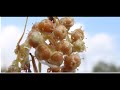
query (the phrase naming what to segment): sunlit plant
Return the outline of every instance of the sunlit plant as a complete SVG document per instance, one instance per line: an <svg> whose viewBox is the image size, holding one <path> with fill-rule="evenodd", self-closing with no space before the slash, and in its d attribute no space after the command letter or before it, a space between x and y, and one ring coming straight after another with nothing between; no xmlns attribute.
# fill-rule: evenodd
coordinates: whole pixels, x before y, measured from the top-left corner
<svg viewBox="0 0 120 90"><path fill-rule="evenodd" d="M80 28L73 30L75 31L70 31L70 29L74 24L74 19L70 17L65 17L60 19L57 17L49 17L45 19L40 22L35 23L32 27L30 32L29 32L27 37L23 44L20 45L20 43L24 35L27 23L28 17L27 17L23 34L22 35L18 42L15 50L16 58L9 67L8 70L8 72L23 72L21 71L28 72L32 72L30 69L30 63L31 61L33 66L34 72L42 72L41 71L41 64L44 64L48 66L49 68L45 71L50 72L75 72L78 67L79 67L81 63L81 59L79 55L79 52L81 52L85 51L85 44L83 40L84 38L84 31ZM31 48L34 48L35 50L35 51L33 56L30 52ZM35 59L37 59L39 63L39 67L36 66L36 64ZM29 57L30 55L32 60L29 59ZM38 70L39 68L39 71Z"/></svg>

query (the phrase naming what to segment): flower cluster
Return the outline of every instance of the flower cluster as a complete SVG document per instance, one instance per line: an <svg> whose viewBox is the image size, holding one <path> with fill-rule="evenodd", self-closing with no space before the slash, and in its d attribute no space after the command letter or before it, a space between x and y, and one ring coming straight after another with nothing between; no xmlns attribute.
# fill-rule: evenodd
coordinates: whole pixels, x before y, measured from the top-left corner
<svg viewBox="0 0 120 90"><path fill-rule="evenodd" d="M81 63L81 59L78 53L81 52L83 52L85 49L85 44L83 40L84 38L84 31L80 28L76 29L72 32L70 32L70 28L74 25L74 19L70 17L65 17L60 19L56 17L48 17L48 18L43 20L40 22L35 23L32 27L31 31L30 31L26 40L24 44L21 44L25 47L23 49L21 46L20 50L21 48L22 55L19 51L19 55L18 59L22 61L22 60L27 61L28 61L29 50L31 47L35 49L35 56L38 61L42 63L43 60L49 67L47 71L48 72L73 72L79 67ZM23 68L25 64L26 63L24 63ZM9 68L13 68L13 65L12 67ZM13 71L15 70L13 69L12 69ZM19 69L14 69L17 70ZM26 46L26 50L25 48Z"/></svg>

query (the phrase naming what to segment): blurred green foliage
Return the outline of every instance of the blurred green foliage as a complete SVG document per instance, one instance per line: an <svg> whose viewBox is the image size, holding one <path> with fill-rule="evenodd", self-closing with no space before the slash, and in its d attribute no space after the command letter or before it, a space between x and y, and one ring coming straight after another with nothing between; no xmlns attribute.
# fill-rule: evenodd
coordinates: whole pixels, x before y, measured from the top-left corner
<svg viewBox="0 0 120 90"><path fill-rule="evenodd" d="M102 61L98 62L95 66L94 65L93 72L120 72L120 67L116 66L115 64L107 63L106 63Z"/></svg>

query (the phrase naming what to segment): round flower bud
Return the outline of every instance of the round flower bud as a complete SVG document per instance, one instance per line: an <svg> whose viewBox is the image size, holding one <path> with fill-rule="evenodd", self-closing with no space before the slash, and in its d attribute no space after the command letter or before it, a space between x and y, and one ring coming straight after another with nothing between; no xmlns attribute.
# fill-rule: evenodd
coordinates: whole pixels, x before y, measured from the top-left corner
<svg viewBox="0 0 120 90"><path fill-rule="evenodd" d="M63 62L63 54L61 52L57 51L58 52L53 53L50 60L49 59L49 63L55 65L60 66Z"/></svg>
<svg viewBox="0 0 120 90"><path fill-rule="evenodd" d="M39 23L38 27L40 31L45 32L49 32L49 33L53 32L54 28L54 25L52 21L48 19L45 19Z"/></svg>
<svg viewBox="0 0 120 90"><path fill-rule="evenodd" d="M51 51L46 45L42 44L38 46L35 51L35 55L38 60L46 60L47 61L51 56L52 51L51 53Z"/></svg>
<svg viewBox="0 0 120 90"><path fill-rule="evenodd" d="M39 29L38 25L40 24L38 22L36 23L32 26L32 30L38 30Z"/></svg>
<svg viewBox="0 0 120 90"><path fill-rule="evenodd" d="M43 42L43 38L41 34L39 34L41 33L37 31L33 31L29 33L28 37L28 41L31 47L32 46L34 48L35 48L40 44L38 43L42 43Z"/></svg>
<svg viewBox="0 0 120 90"><path fill-rule="evenodd" d="M62 40L59 45L58 48L61 49L59 50L63 52L63 54L67 54L68 55L72 53L72 47L70 42L63 40Z"/></svg>
<svg viewBox="0 0 120 90"><path fill-rule="evenodd" d="M85 45L84 41L83 41L79 39L77 41L73 42L73 52L83 52L85 49Z"/></svg>
<svg viewBox="0 0 120 90"><path fill-rule="evenodd" d="M76 29L73 33L72 31L71 38L73 42L79 39L83 40L84 38L84 34L83 30L79 29Z"/></svg>
<svg viewBox="0 0 120 90"><path fill-rule="evenodd" d="M66 35L67 35L67 31L66 27L62 25L58 25L54 31L53 33L54 33L55 38L61 40L65 39Z"/></svg>
<svg viewBox="0 0 120 90"><path fill-rule="evenodd" d="M74 24L74 19L70 17L64 17L66 18L61 18L60 21L61 25L62 23L69 31L70 27L72 27Z"/></svg>
<svg viewBox="0 0 120 90"><path fill-rule="evenodd" d="M70 54L72 55L68 56L65 57L64 66L66 69L74 71L72 70L75 70L78 66L79 68L79 66L81 62L80 57L79 58L78 54Z"/></svg>

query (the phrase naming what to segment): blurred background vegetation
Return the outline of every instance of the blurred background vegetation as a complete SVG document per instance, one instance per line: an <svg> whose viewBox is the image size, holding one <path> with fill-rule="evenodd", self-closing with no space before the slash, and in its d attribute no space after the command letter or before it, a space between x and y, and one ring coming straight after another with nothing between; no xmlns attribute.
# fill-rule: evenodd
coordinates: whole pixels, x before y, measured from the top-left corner
<svg viewBox="0 0 120 90"><path fill-rule="evenodd" d="M7 72L7 68L5 67L1 67L1 72Z"/></svg>
<svg viewBox="0 0 120 90"><path fill-rule="evenodd" d="M93 72L120 72L120 67L119 67L114 64L110 63L106 63L102 61L98 62L95 66L94 65Z"/></svg>

